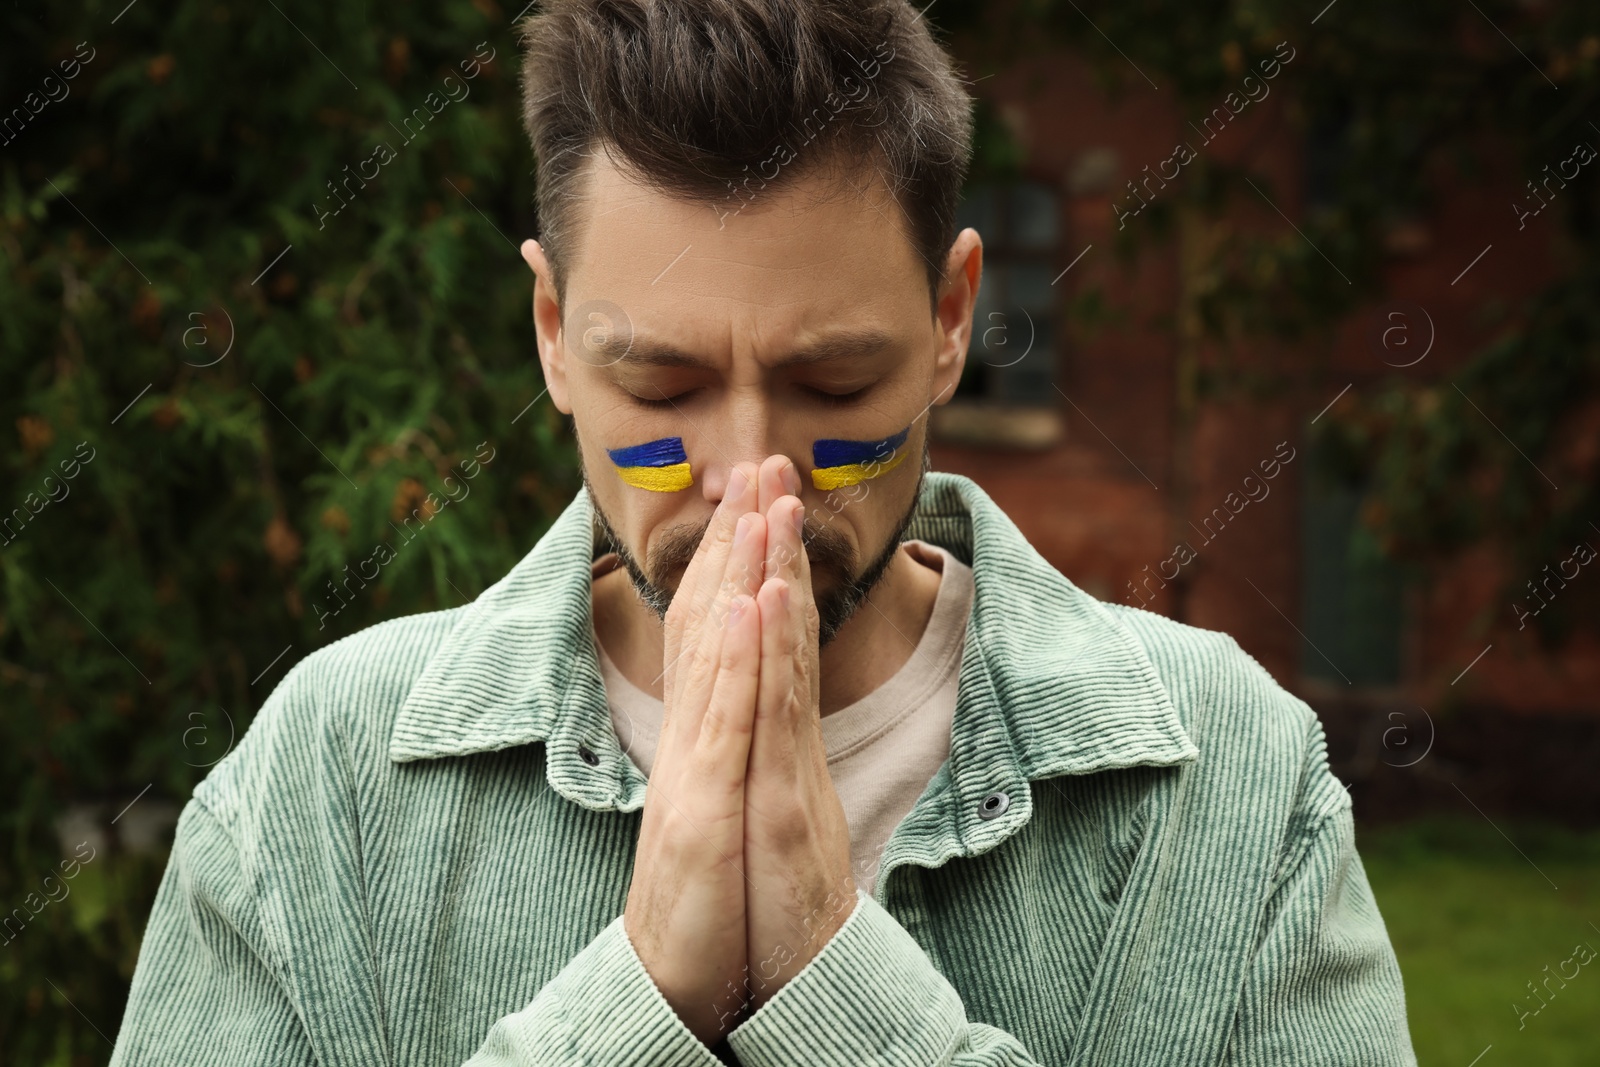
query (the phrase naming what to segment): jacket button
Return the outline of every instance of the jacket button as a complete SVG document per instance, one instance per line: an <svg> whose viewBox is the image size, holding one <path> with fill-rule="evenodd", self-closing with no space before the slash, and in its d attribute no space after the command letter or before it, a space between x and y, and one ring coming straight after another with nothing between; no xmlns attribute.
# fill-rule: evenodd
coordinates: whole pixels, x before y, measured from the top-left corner
<svg viewBox="0 0 1600 1067"><path fill-rule="evenodd" d="M577 750L579 756L584 762L590 766L598 766L600 761L598 756L587 747L580 744Z"/></svg>
<svg viewBox="0 0 1600 1067"><path fill-rule="evenodd" d="M979 817L986 820L995 818L1007 810L1009 803L1009 797L1005 792L997 791L985 796L979 806Z"/></svg>

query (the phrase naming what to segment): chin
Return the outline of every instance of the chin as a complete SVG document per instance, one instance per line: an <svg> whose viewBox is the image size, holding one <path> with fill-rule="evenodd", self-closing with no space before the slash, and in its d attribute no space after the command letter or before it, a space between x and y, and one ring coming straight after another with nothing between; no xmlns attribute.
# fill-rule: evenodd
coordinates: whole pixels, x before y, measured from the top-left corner
<svg viewBox="0 0 1600 1067"><path fill-rule="evenodd" d="M817 593L834 589L843 585L849 574L839 565L831 563L812 565L811 571L813 591Z"/></svg>

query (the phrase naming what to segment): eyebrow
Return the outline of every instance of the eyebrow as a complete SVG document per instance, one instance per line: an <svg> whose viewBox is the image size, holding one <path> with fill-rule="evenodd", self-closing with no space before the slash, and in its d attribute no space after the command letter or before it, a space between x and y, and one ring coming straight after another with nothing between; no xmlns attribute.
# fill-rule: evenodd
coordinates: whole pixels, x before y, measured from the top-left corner
<svg viewBox="0 0 1600 1067"><path fill-rule="evenodd" d="M869 329L832 334L791 352L772 365L772 369L841 361L873 355L895 346L898 339L882 331ZM664 341L635 336L626 355L616 363L618 367L626 365L716 370L713 364Z"/></svg>

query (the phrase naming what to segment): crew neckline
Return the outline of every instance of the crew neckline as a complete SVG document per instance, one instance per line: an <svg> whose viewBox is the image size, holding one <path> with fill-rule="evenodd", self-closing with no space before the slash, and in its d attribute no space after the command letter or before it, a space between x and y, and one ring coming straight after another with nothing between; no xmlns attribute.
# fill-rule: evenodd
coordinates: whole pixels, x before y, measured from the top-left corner
<svg viewBox="0 0 1600 1067"><path fill-rule="evenodd" d="M961 654L974 591L971 568L940 545L914 539L902 543L920 562L940 571L940 582L931 614L912 654L891 677L869 693L819 720L829 765L848 759L894 728L919 707L923 707L946 682L953 663ZM630 681L606 652L596 632L593 639L613 708L622 707L630 728L653 751L658 743L665 702ZM654 714L635 722L628 708L649 708ZM625 748L636 748L634 737L620 738ZM597 567L605 556L594 561Z"/></svg>

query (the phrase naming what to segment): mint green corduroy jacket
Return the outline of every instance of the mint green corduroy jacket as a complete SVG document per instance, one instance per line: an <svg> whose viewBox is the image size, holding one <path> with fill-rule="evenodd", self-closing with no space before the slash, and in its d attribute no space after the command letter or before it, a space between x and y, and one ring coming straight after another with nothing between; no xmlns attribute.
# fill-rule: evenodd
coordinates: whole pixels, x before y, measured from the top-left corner
<svg viewBox="0 0 1600 1067"><path fill-rule="evenodd" d="M973 480L930 471L908 536L941 545L972 566L975 585L948 758L885 846L875 888L806 968L730 1034L726 1049L749 1067L859 1065L1413 1065L1399 968L1355 847L1349 796L1328 768L1319 719L1227 636L1091 597L1050 566ZM713 1065L720 1060L681 1024L645 972L621 925L647 783L612 730L590 622L590 563L600 550L588 495L582 490L529 554L473 604L379 623L306 656L278 684L247 731L187 802L148 925L112 1062L115 1067L267 1067Z"/></svg>

